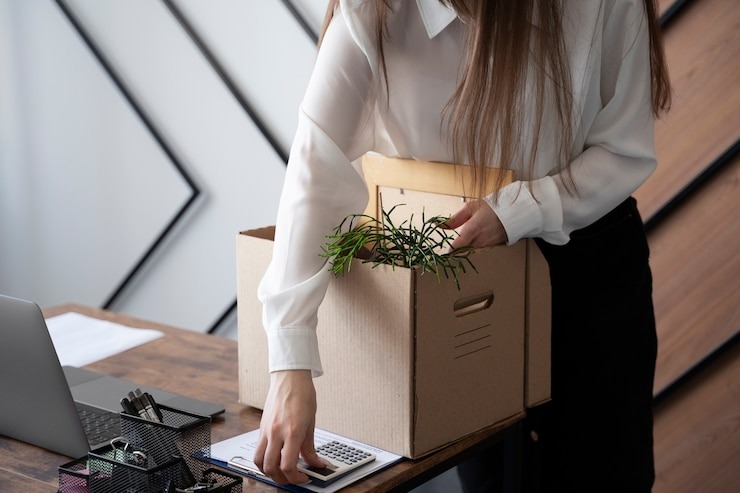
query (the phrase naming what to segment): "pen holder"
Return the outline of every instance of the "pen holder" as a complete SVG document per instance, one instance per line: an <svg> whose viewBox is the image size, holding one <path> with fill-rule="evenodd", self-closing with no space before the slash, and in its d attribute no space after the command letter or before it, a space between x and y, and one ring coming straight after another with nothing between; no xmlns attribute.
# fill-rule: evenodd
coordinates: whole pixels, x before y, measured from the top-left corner
<svg viewBox="0 0 740 493"><path fill-rule="evenodd" d="M89 455L59 466L59 484L58 493L119 493L125 491L134 491L138 493L159 493L173 491L177 488L184 489L204 484L208 486L208 493L242 493L243 477L210 467L205 469L200 475L194 476L182 457L174 458L159 466L153 466L153 460L145 459L135 453L133 446L129 449L117 448L111 445ZM135 449L137 453L143 449Z"/></svg>
<svg viewBox="0 0 740 493"><path fill-rule="evenodd" d="M123 413L121 415L121 435L124 441L135 447L145 450L149 457L157 464L162 464L178 457L182 458L194 476L199 477L208 465L202 460L210 457L211 431L211 417L199 415L161 405L159 407L163 418L161 423Z"/></svg>
<svg viewBox="0 0 740 493"><path fill-rule="evenodd" d="M87 456L64 464L58 467L59 480L58 481L58 493L89 493L89 472L87 462Z"/></svg>
<svg viewBox="0 0 740 493"><path fill-rule="evenodd" d="M158 464L142 449L131 447L125 449L108 446L100 450L89 453L87 460L89 472L89 493L118 493L130 491L140 493L158 493L187 488L195 484L195 480L183 458L178 456Z"/></svg>

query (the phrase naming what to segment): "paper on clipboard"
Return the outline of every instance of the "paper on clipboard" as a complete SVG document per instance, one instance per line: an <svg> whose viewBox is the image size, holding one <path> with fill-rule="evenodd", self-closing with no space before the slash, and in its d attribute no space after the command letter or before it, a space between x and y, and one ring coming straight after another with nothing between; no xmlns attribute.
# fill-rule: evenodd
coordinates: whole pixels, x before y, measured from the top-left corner
<svg viewBox="0 0 740 493"><path fill-rule="evenodd" d="M403 457L321 429L315 429L314 438L316 447L336 439L352 446L373 452L376 456L376 460L350 473L326 487L321 487L308 483L294 487L294 491L311 491L319 493L333 493L375 472L385 468L399 461ZM211 445L211 459L234 470L271 484L276 484L262 474L254 463L254 457L256 446L259 436L259 430L254 430Z"/></svg>

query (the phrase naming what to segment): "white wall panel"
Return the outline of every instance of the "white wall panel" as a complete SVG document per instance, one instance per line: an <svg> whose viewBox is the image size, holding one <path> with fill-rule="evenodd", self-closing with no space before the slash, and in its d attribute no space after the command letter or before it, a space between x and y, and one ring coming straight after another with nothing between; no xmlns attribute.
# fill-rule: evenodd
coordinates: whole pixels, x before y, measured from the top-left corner
<svg viewBox="0 0 740 493"><path fill-rule="evenodd" d="M0 0L0 105L0 229L0 291L36 300L43 306L69 301L101 306L193 193L54 0ZM123 312L197 330L206 330L223 315L226 329L233 328L235 316L227 311L235 299L234 236L239 230L273 223L284 172L284 163L163 0L63 0L80 23L201 191L197 206L190 209L110 307ZM315 44L284 2L255 0L173 0L175 5L225 70L284 154L288 151L296 125L298 108L315 59ZM297 7L310 17L318 12L314 3ZM323 12L307 21L318 29Z"/></svg>
<svg viewBox="0 0 740 493"><path fill-rule="evenodd" d="M28 168L20 165L26 159L22 144L21 119L22 112L19 97L18 61L20 57L18 50L20 35L17 31L17 15L13 6L8 0L0 0L0 75L0 116L0 292L32 293L23 271L22 265L24 248L29 244L28 229L22 227L26 220L22 211L29 210L30 198L26 190L28 186Z"/></svg>
<svg viewBox="0 0 740 493"><path fill-rule="evenodd" d="M234 237L238 229L273 223L284 170L284 165L168 10L162 2L121 0L75 0L69 2L102 48L108 54L159 126L164 130L171 144L203 189L206 198L200 208L158 254L146 271L127 291L116 306L126 312L198 330L206 330L233 300L235 289Z"/></svg>
<svg viewBox="0 0 740 493"><path fill-rule="evenodd" d="M316 33L318 33L323 22L328 3L328 0L286 0L293 3L293 4L304 16L307 21L313 28Z"/></svg>
<svg viewBox="0 0 740 493"><path fill-rule="evenodd" d="M290 147L297 122L298 108L313 67L316 51L314 44L282 2L274 0L267 1L221 0L205 2L198 0L177 0L177 4L234 80L259 116L286 152Z"/></svg>
<svg viewBox="0 0 740 493"><path fill-rule="evenodd" d="M0 180L2 206L0 219L0 292L33 299L44 305L73 301L95 306L102 304L190 193L188 188L169 163L166 157L53 2L44 0L17 2L6 0L2 3L4 37L2 91L3 96Z"/></svg>

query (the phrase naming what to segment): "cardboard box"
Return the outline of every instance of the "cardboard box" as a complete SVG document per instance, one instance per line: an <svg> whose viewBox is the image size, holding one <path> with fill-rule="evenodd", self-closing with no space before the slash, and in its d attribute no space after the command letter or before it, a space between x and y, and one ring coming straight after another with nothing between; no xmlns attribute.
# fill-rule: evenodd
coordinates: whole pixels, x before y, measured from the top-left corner
<svg viewBox="0 0 740 493"><path fill-rule="evenodd" d="M406 219L412 211L417 222L423 211L427 217L436 215L447 216L456 212L474 189L473 178L470 167L445 163L416 161L369 154L363 157L362 168L367 183L369 202L365 213L373 217L381 217L383 209L387 211L397 204L403 204L398 213L400 217L396 222ZM550 399L551 295L549 268L546 261L533 240L529 239L527 243L526 279L525 362L525 407L532 407ZM491 193L495 188L511 182L514 178L512 171L488 167L485 171L487 183L486 193Z"/></svg>
<svg viewBox="0 0 740 493"><path fill-rule="evenodd" d="M420 457L459 439L523 411L526 407L549 399L549 277L545 261L532 241L523 241L511 246L477 250L471 258L479 273L470 272L462 276L459 290L453 281L409 269L354 261L350 272L332 280L319 312L319 344L325 375L314 380L318 396L316 425L410 458ZM266 336L262 326L262 307L255 293L271 258L274 227L241 232L237 237L239 380L239 400L258 409L263 407L269 386ZM369 181L369 185L382 190L385 185Z"/></svg>

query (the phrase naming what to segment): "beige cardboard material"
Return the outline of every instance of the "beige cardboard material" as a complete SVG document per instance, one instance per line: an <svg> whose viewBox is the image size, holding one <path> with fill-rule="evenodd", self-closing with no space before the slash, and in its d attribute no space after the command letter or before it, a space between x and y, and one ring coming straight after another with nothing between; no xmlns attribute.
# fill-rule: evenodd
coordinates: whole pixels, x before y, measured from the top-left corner
<svg viewBox="0 0 740 493"><path fill-rule="evenodd" d="M522 411L524 391L525 281L526 245L522 242L512 247L498 247L475 252L472 260L481 273L464 274L459 292L451 280L439 282L431 273L422 275L416 270L366 264L357 259L348 274L332 280L319 313L319 341L325 375L315 380L318 396L317 426L345 435L407 457L418 457ZM261 307L256 297L256 290L271 255L271 228L240 233L237 238L238 263L239 397L241 402L259 408L263 406L269 385L266 338L261 322ZM463 316L455 316L480 300L479 310Z"/></svg>
<svg viewBox="0 0 740 493"><path fill-rule="evenodd" d="M435 162L429 162L387 157L373 154L366 154L362 159L362 167L368 190L369 199L365 214L380 219L382 210L389 210L394 203L406 203L405 199L399 202L383 195L383 189L387 188L405 191L411 190L441 196L451 196L459 198L470 197L474 191L473 175L469 166ZM491 193L496 184L504 185L513 181L513 171L494 168L488 168L484 171L488 186L486 193ZM458 207L454 207L450 212L455 212Z"/></svg>
<svg viewBox="0 0 740 493"><path fill-rule="evenodd" d="M349 274L332 279L319 313L318 338L325 374L315 380L318 396L317 426L336 432L410 458L419 457L502 420L549 399L550 295L548 267L533 241L527 240L510 247L498 247L476 251L471 259L481 274L464 274L459 291L451 280L438 281L431 273L421 275L417 270L365 264L355 259ZM371 199L366 213L376 218L380 209L388 210L399 203L396 224L413 213L417 223L422 216L451 215L463 205L467 168L437 163L421 163L366 155L363 164ZM255 293L271 258L274 227L242 232L237 237L239 356L239 399L243 403L262 409L269 386L266 337L261 323L261 306Z"/></svg>
<svg viewBox="0 0 740 493"><path fill-rule="evenodd" d="M363 159L362 167L365 174L370 200L365 214L378 218L383 210L388 211L397 206L390 218L397 225L406 218L413 217L412 225L418 226L424 214L427 218L435 216L451 216L462 207L473 187L469 167L442 163L420 162L367 154ZM532 407L550 399L550 345L551 292L548 266L533 239L527 239L526 344L525 406ZM487 169L489 185L495 184L498 175L503 174L504 184L513 180L512 172L492 168Z"/></svg>

